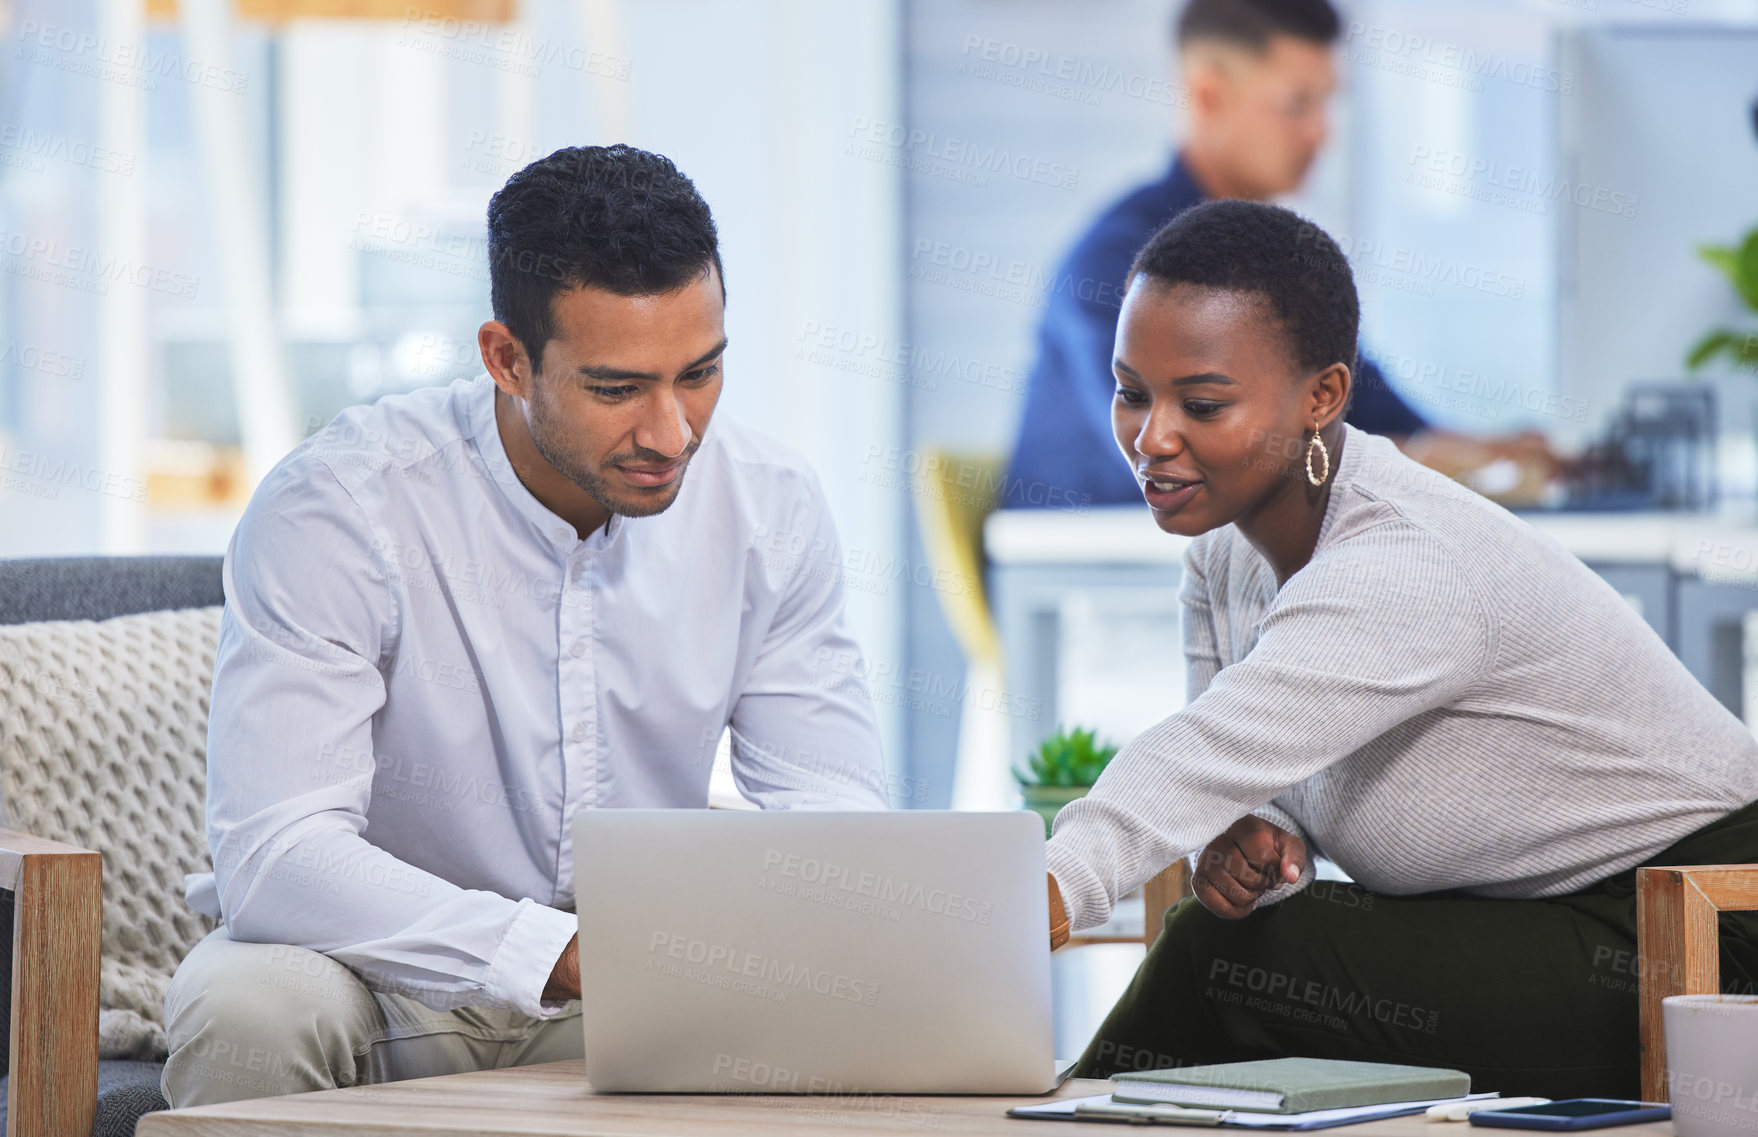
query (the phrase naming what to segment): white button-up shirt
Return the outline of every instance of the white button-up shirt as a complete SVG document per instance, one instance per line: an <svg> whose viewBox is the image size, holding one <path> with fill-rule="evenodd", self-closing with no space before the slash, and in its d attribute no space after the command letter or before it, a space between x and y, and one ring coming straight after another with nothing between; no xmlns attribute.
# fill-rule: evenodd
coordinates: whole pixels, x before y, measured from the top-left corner
<svg viewBox="0 0 1758 1137"><path fill-rule="evenodd" d="M837 538L815 475L791 450L718 417L707 432L671 508L650 518L617 517L584 539L532 496L513 472L496 426L492 383L486 376L350 409L284 459L261 483L224 558L225 600L209 721L207 830L216 872L186 878L187 901L242 941L308 946L345 963L374 988L399 992L432 1007L501 1006L542 1018L560 1008L540 994L576 926L570 820L581 807L705 807L716 745L730 724L734 780L762 807L884 808L885 775L858 649L845 629Z"/></svg>

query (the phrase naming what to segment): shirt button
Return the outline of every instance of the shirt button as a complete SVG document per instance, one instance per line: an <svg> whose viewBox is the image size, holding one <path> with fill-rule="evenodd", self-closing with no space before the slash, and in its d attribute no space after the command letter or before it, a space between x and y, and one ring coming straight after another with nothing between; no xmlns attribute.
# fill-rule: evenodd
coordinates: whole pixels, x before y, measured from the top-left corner
<svg viewBox="0 0 1758 1137"><path fill-rule="evenodd" d="M553 531L553 538L558 542L571 542L575 535L570 529L559 527Z"/></svg>
<svg viewBox="0 0 1758 1137"><path fill-rule="evenodd" d="M586 729L583 723L577 723L573 728L571 734L571 740L576 743L584 742L586 737Z"/></svg>
<svg viewBox="0 0 1758 1137"><path fill-rule="evenodd" d="M570 649L571 654L576 658L583 657L586 652L586 644L584 639L578 639L572 645Z"/></svg>

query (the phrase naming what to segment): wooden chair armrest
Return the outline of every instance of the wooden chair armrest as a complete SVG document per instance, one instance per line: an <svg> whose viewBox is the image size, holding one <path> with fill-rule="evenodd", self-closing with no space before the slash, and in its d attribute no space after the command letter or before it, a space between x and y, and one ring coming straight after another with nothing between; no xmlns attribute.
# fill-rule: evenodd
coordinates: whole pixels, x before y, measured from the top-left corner
<svg viewBox="0 0 1758 1137"><path fill-rule="evenodd" d="M98 852L8 829L0 829L0 887L14 891L8 1106L6 1137L41 1134L51 1137L88 1137L94 1122L96 1099L98 1005L102 918L102 858Z"/></svg>
<svg viewBox="0 0 1758 1137"><path fill-rule="evenodd" d="M1151 949L1161 931L1166 912L1183 899L1192 895L1190 860L1180 858L1143 885L1144 911L1143 943Z"/></svg>
<svg viewBox="0 0 1758 1137"><path fill-rule="evenodd" d="M33 856L73 856L98 857L99 853L79 846L43 838L18 830L0 827L0 888L15 890L26 858Z"/></svg>
<svg viewBox="0 0 1758 1137"><path fill-rule="evenodd" d="M1640 1064L1643 1100L1667 1102L1665 1037L1662 1000L1679 994L1715 994L1720 992L1718 912L1758 910L1758 865L1732 865L1640 867L1637 871L1637 901Z"/></svg>

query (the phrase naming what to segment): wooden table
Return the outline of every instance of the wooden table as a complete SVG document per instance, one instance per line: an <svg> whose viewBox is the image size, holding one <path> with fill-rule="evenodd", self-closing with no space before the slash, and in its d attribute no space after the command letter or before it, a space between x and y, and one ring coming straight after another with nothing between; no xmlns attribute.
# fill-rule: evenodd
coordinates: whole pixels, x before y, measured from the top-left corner
<svg viewBox="0 0 1758 1137"><path fill-rule="evenodd" d="M594 1095L586 1083L583 1060L570 1061L152 1113L140 1121L136 1137L289 1137L294 1134L345 1137L411 1137L416 1134L479 1134L491 1137L829 1137L908 1133L1050 1137L1112 1132L1110 1128L1006 1118L1003 1112L1013 1105L1107 1092L1103 1081L1070 1081L1057 1094L1034 1098L867 1095L835 1096L747 1095ZM1418 1116L1329 1130L1338 1137L1469 1137L1484 1130L1428 1123ZM1618 1137L1673 1137L1670 1122L1620 1128Z"/></svg>

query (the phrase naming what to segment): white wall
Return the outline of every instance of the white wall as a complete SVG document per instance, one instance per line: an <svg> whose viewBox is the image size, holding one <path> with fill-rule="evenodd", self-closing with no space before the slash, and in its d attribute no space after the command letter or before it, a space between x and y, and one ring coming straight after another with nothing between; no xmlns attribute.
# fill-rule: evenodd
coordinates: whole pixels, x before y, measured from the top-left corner
<svg viewBox="0 0 1758 1137"><path fill-rule="evenodd" d="M628 142L667 154L698 183L720 226L728 286L728 355L723 412L777 436L803 452L822 474L846 551L884 563L901 555L906 517L898 497L862 479L861 455L901 442L902 400L898 386L797 356L811 329L837 328L896 341L901 329L901 182L895 169L842 154L849 123L859 116L900 116L897 5L879 0L743 0L706 4L685 0L640 0L621 9L630 66ZM899 659L901 583L856 573L847 601L854 628L871 659ZM878 705L894 770L900 759L894 712Z"/></svg>
<svg viewBox="0 0 1758 1137"><path fill-rule="evenodd" d="M1668 24L1589 30L1571 38L1568 57L1581 76L1581 93L1566 109L1563 125L1569 176L1581 186L1615 191L1636 204L1628 215L1593 208L1569 210L1558 251L1563 275L1559 311L1559 389L1595 407L1595 428L1616 409L1620 389L1632 381L1682 379L1684 354L1711 326L1751 324L1725 278L1695 255L1698 244L1735 245L1758 221L1758 140L1753 131L1753 104L1758 98L1758 24L1748 18L1744 29ZM1720 364L1703 373L1718 389L1724 492L1749 501L1758 489L1758 468L1752 445L1754 376Z"/></svg>

